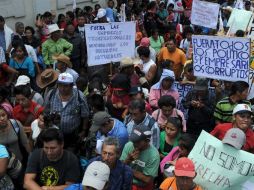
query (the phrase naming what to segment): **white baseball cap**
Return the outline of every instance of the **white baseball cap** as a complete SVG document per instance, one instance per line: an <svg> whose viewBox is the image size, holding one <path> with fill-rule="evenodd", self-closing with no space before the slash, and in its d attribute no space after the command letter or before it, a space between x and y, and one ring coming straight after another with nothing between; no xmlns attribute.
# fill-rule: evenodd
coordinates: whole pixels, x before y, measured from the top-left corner
<svg viewBox="0 0 254 190"><path fill-rule="evenodd" d="M82 183L83 186L87 186L95 188L97 190L102 190L109 179L110 171L110 169L107 164L104 163L100 161L94 161L88 166L86 170L83 178Z"/></svg>
<svg viewBox="0 0 254 190"><path fill-rule="evenodd" d="M238 104L238 106L237 104L233 110L233 115L243 113L250 112L252 115L252 111L249 105L245 104Z"/></svg>
<svg viewBox="0 0 254 190"><path fill-rule="evenodd" d="M228 144L236 148L237 149L241 149L244 144L245 144L246 140L246 136L245 134L241 129L237 128L232 128L228 130L225 135L222 141L223 143Z"/></svg>
<svg viewBox="0 0 254 190"><path fill-rule="evenodd" d="M74 80L72 75L68 73L64 72L66 73L63 73L59 74L58 79L58 83L70 84L74 83Z"/></svg>
<svg viewBox="0 0 254 190"><path fill-rule="evenodd" d="M25 75L20 75L22 76L19 76L15 85L15 87L23 85L26 85L30 83L30 78Z"/></svg>
<svg viewBox="0 0 254 190"><path fill-rule="evenodd" d="M52 25L48 25L48 29L49 33L50 34L54 32L63 30L64 29L60 29L57 24L50 24Z"/></svg>

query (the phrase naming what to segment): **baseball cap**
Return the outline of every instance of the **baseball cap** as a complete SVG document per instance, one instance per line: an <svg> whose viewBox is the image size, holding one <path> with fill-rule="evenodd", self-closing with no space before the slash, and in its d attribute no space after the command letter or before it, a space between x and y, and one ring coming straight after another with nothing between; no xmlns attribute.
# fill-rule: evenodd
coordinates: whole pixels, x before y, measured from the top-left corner
<svg viewBox="0 0 254 190"><path fill-rule="evenodd" d="M62 73L60 74L59 74L57 83L58 82L59 83L68 84L72 84L74 81L73 76L71 74L67 73Z"/></svg>
<svg viewBox="0 0 254 190"><path fill-rule="evenodd" d="M30 83L30 78L25 75L20 75L22 76L19 76L15 85L15 87L23 85L26 85Z"/></svg>
<svg viewBox="0 0 254 190"><path fill-rule="evenodd" d="M110 171L110 169L107 164L104 163L100 161L94 161L88 166L86 170L83 178L82 183L83 186L87 186L95 188L97 190L102 190L109 179Z"/></svg>
<svg viewBox="0 0 254 190"><path fill-rule="evenodd" d="M145 37L141 39L140 46L149 47L150 45L150 39L146 37Z"/></svg>
<svg viewBox="0 0 254 190"><path fill-rule="evenodd" d="M130 95L135 95L139 93L143 93L143 91L142 87L138 86L134 86L133 88L132 86L129 92Z"/></svg>
<svg viewBox="0 0 254 190"><path fill-rule="evenodd" d="M252 114L252 112L250 106L246 104L238 104L238 106L237 104L233 110L233 115L238 114L244 113L248 112Z"/></svg>
<svg viewBox="0 0 254 190"><path fill-rule="evenodd" d="M142 141L140 140L150 139L151 135L151 130L147 127L143 125L141 125L139 126L134 128L132 132L131 133L130 137L130 141L135 142Z"/></svg>
<svg viewBox="0 0 254 190"><path fill-rule="evenodd" d="M241 149L244 144L245 144L246 140L246 136L245 134L241 129L237 128L232 128L228 130L225 135L222 141L223 143L228 144L236 148L237 149Z"/></svg>
<svg viewBox="0 0 254 190"><path fill-rule="evenodd" d="M108 121L111 117L107 112L103 111L98 111L100 112L95 113L93 117L92 122L93 122L91 127L90 130L91 132L95 132L99 130L104 123Z"/></svg>
<svg viewBox="0 0 254 190"><path fill-rule="evenodd" d="M102 8L101 7L98 11L97 16L97 18L101 18L105 16L106 16L106 10Z"/></svg>
<svg viewBox="0 0 254 190"><path fill-rule="evenodd" d="M195 177L196 174L195 169L194 163L190 159L186 157L182 157L177 160L175 164L175 168L174 172L176 176L182 176L191 177Z"/></svg>

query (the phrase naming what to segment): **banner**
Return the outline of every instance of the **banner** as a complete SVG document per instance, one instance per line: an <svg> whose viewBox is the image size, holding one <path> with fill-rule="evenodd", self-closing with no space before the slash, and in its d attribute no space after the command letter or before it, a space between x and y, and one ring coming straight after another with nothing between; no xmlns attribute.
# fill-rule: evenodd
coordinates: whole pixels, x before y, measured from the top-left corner
<svg viewBox="0 0 254 190"><path fill-rule="evenodd" d="M85 29L88 59L88 66L100 65L112 62L116 62L121 60L122 58L127 56L130 57L134 57L135 53L135 29L136 27L135 22L115 22L111 23L87 24L86 23Z"/></svg>
<svg viewBox="0 0 254 190"><path fill-rule="evenodd" d="M220 5L216 3L204 2L206 1L193 0L191 16L191 23L195 25L203 26L204 27L216 29L218 20L219 11Z"/></svg>
<svg viewBox="0 0 254 190"><path fill-rule="evenodd" d="M254 24L252 23L250 27L248 32L248 36L251 40L251 51L250 62L249 79L249 87L250 85L248 99L250 99L254 98L254 84L253 86L254 80Z"/></svg>
<svg viewBox="0 0 254 190"><path fill-rule="evenodd" d="M254 154L249 153L245 151L235 149L235 148L221 142L221 141L204 131L202 131L194 147L190 153L188 157L194 162L197 175L194 180L194 182L202 186L204 190L254 190Z"/></svg>
<svg viewBox="0 0 254 190"><path fill-rule="evenodd" d="M212 78L229 81L237 81L239 80L249 82L249 75L250 53L250 39L246 38L235 38L214 36L210 36L194 35L192 36L193 52L194 74L196 76L210 78Z"/></svg>
<svg viewBox="0 0 254 190"><path fill-rule="evenodd" d="M234 33L238 30L248 31L247 30L248 26L251 22L252 23L253 18L252 13L251 11L242 10L234 8L227 23L227 27L231 27L229 28L228 35L236 34Z"/></svg>

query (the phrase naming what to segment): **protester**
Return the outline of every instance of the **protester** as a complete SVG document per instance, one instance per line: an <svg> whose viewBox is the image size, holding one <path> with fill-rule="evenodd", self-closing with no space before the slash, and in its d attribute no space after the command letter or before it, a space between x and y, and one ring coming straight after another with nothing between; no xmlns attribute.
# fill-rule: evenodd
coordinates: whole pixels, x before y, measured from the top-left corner
<svg viewBox="0 0 254 190"><path fill-rule="evenodd" d="M156 51L156 54L158 54L163 46L164 44L164 38L161 36L159 34L157 29L155 29L151 31L151 37L149 37L151 47Z"/></svg>
<svg viewBox="0 0 254 190"><path fill-rule="evenodd" d="M194 163L189 159L185 157L182 157L176 161L174 172L174 177L170 177L164 180L162 184L160 186L160 190L166 190L170 189L175 190L182 190L180 189L186 190L184 189L202 190L202 189L199 185L195 184L193 180L195 177L196 176L195 167Z"/></svg>
<svg viewBox="0 0 254 190"><path fill-rule="evenodd" d="M141 39L139 46L136 47L135 52L135 57L137 58L139 57L138 52L139 51L137 51L139 47L149 47L150 53L150 59L154 61L155 63L156 61L156 52L154 48L152 47L151 47L150 43L150 39L146 37L145 37Z"/></svg>
<svg viewBox="0 0 254 190"><path fill-rule="evenodd" d="M10 51L10 47L12 39L13 34L13 30L6 25L4 17L0 15L0 30L1 34L0 39L0 47L2 47L4 51L5 52L9 53Z"/></svg>
<svg viewBox="0 0 254 190"><path fill-rule="evenodd" d="M97 153L101 154L101 144L99 143L102 143L106 137L113 137L118 138L120 144L120 148L123 149L124 145L128 142L128 133L125 125L120 121L116 119L111 117L107 112L103 111L98 111L100 112L95 113L93 117L92 122L93 123L90 129L91 132L97 132Z"/></svg>
<svg viewBox="0 0 254 190"><path fill-rule="evenodd" d="M163 73L162 74L159 82L158 82L154 85L151 88L149 96L149 102L153 109L157 109L158 107L158 100L164 95L170 95L173 97L177 103L179 99L179 94L177 89L175 87L175 83L174 85L175 79L174 71L173 73L172 71L167 69L163 69Z"/></svg>
<svg viewBox="0 0 254 190"><path fill-rule="evenodd" d="M64 139L63 135L59 130L54 128L51 128L46 130L43 134L42 138L43 144L43 149L37 149L33 151L29 158L24 181L24 188L28 190L41 189L47 189L54 188L63 189L69 185L77 182L80 176L79 163L77 157L73 154L63 149L64 145Z"/></svg>
<svg viewBox="0 0 254 190"><path fill-rule="evenodd" d="M227 131L232 128L238 128L242 130L245 133L246 137L246 141L242 148L244 150L251 153L254 153L254 145L253 143L254 133L251 128L251 122L252 124L251 118L252 114L253 114L249 105L245 104L237 104L234 109L233 112L233 119L231 123L228 123L218 124L211 133L211 134L221 140L223 139Z"/></svg>
<svg viewBox="0 0 254 190"><path fill-rule="evenodd" d="M35 49L37 48L41 45L40 40L35 37L35 32L34 28L30 26L26 26L25 29L25 36L23 36L23 38L24 44L29 45L33 47Z"/></svg>
<svg viewBox="0 0 254 190"><path fill-rule="evenodd" d="M214 120L213 115L215 104L215 96L212 92L208 90L208 80L205 78L198 78L192 90L189 91L182 101L182 103L185 109L188 109L187 130L188 133L199 135L202 130L205 130L209 132L213 129L214 125Z"/></svg>
<svg viewBox="0 0 254 190"><path fill-rule="evenodd" d="M133 178L133 173L130 167L120 161L119 159L121 155L121 150L122 150L119 142L117 138L113 137L108 137L104 139L101 152L101 156L96 157L90 161L92 163L96 161L102 161L108 165L110 169L110 174L108 188L110 190L120 189L123 190L130 190Z"/></svg>
<svg viewBox="0 0 254 190"><path fill-rule="evenodd" d="M134 176L133 180L132 189L135 190L152 190L154 183L154 179L158 174L159 160L160 162L159 154L156 148L152 145L150 145L151 131L150 129L143 125L141 125L132 130L130 137L130 142L127 143L124 148L120 159L126 164L130 166L133 170L133 176ZM144 164L138 164L142 162Z"/></svg>
<svg viewBox="0 0 254 190"><path fill-rule="evenodd" d="M131 113L127 116L126 117L124 123L127 127L128 134L131 135L135 128L143 127L147 127L151 132L151 141L150 143L158 149L159 149L160 134L160 130L157 123L156 122L145 110L145 102L142 100L134 100L130 102L129 107L129 113Z"/></svg>
<svg viewBox="0 0 254 190"><path fill-rule="evenodd" d="M86 99L82 93L73 87L74 83L73 76L68 73L62 73L58 76L57 87L49 92L45 101L45 111L51 114L56 113L59 115L61 112L60 129L64 133L65 143L65 147L69 147L76 149L76 145L79 139L83 137L86 133L88 129L88 121L89 111Z"/></svg>
<svg viewBox="0 0 254 190"><path fill-rule="evenodd" d="M230 94L217 103L215 108L214 115L214 116L216 120L216 124L232 122L232 112L236 105L241 103L250 105L250 102L247 100L249 85L247 82L241 81L237 81L232 84L232 85Z"/></svg>
<svg viewBox="0 0 254 190"><path fill-rule="evenodd" d="M52 58L52 56L60 54L65 54L66 56L70 56L73 48L73 45L65 40L66 39L61 38L61 34L60 31L63 30L58 28L57 24L53 24L48 26L50 37L50 38L45 41L42 45L42 53L44 60L45 64L48 66L53 67L54 62Z"/></svg>

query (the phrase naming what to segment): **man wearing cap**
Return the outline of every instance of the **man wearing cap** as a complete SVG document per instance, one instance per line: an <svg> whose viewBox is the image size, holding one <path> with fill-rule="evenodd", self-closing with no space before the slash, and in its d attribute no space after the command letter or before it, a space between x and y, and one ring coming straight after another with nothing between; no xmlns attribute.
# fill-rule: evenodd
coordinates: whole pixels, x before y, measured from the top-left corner
<svg viewBox="0 0 254 190"><path fill-rule="evenodd" d="M124 148L120 159L121 160L132 168L134 179L133 177L133 182L132 189L145 190L153 190L153 188L154 182L153 184L154 179L158 174L158 169L160 161L160 158L158 150L152 145L150 145L151 131L150 129L145 126L139 126L132 131L130 138L130 142L127 143Z"/></svg>
<svg viewBox="0 0 254 190"><path fill-rule="evenodd" d="M57 61L56 66L57 70L61 73L68 73L72 75L74 80L74 83L76 83L76 81L79 76L79 75L76 71L72 69L72 64L69 57L63 54L59 54L61 55L56 55L52 56L53 60L56 60Z"/></svg>
<svg viewBox="0 0 254 190"><path fill-rule="evenodd" d="M246 137L246 141L242 148L241 149L251 153L254 153L254 133L251 128L251 126L252 120L251 120L253 113L249 105L245 104L239 104L234 108L233 113L233 119L232 123L228 123L218 124L213 130L210 134L221 140L223 139L228 130L232 129L233 128L238 128L242 130L245 133Z"/></svg>
<svg viewBox="0 0 254 190"><path fill-rule="evenodd" d="M22 76L19 76L15 85L15 87L20 86L28 86L26 87L30 88L31 92L31 100L38 104L42 106L44 102L43 98L40 93L37 92L32 89L30 83L30 78L25 75L20 75Z"/></svg>
<svg viewBox="0 0 254 190"><path fill-rule="evenodd" d="M66 55L66 56L70 56L73 48L73 45L65 40L66 39L61 38L61 28L60 30L57 24L52 24L48 26L50 37L50 38L45 41L42 45L42 56L43 54L45 64L52 67L54 61L52 58L53 55L58 55L62 53Z"/></svg>
<svg viewBox="0 0 254 190"><path fill-rule="evenodd" d="M106 14L106 10L102 8L101 7L98 11L97 16L95 19L95 21L97 21L99 23L106 23L110 22L110 20L107 16Z"/></svg>
<svg viewBox="0 0 254 190"><path fill-rule="evenodd" d="M193 179L194 179L196 175L194 163L189 159L185 157L182 157L177 160L175 164L175 168L173 174L174 172L174 177L169 177L162 182L159 189L162 190L202 190L202 188L198 185L194 183Z"/></svg>
<svg viewBox="0 0 254 190"><path fill-rule="evenodd" d="M150 59L154 61L155 63L156 61L156 52L150 45L150 39L147 37L145 37L141 39L140 45L136 47L135 52L135 57L138 58L139 58L138 51L137 51L139 47L149 47L150 53Z"/></svg>
<svg viewBox="0 0 254 190"><path fill-rule="evenodd" d="M188 109L187 129L187 133L198 135L200 134L202 130L209 132L213 129L214 125L214 120L213 115L215 104L216 98L214 93L208 90L208 80L205 78L201 78L201 77L196 79L196 83L193 88L187 94L182 100L182 103L185 109Z"/></svg>
<svg viewBox="0 0 254 190"><path fill-rule="evenodd" d="M101 146L99 146L98 142L101 141L103 142L103 139L105 139L105 137L114 137L118 138L120 143L121 148L122 150L124 146L128 141L128 133L126 127L122 122L117 119L111 117L108 113L104 111L100 111L100 112L95 113L93 117L92 122L93 123L90 129L90 130L92 133L96 133L97 131L97 144L99 151L100 154L101 152Z"/></svg>
<svg viewBox="0 0 254 190"><path fill-rule="evenodd" d="M110 169L110 174L108 190L130 190L133 178L133 176L132 169L128 166L119 160L121 153L122 150L120 146L119 140L115 137L108 137L104 139L104 140L101 151L101 156L98 156L89 161L92 163L95 161L102 161L108 165Z"/></svg>
<svg viewBox="0 0 254 190"><path fill-rule="evenodd" d="M60 130L63 132L65 140L65 147L75 148L79 138L83 138L87 129L89 111L86 99L82 92L73 87L74 81L73 76L68 73L61 73L58 77L57 88L49 92L45 101L45 110L50 113L61 113Z"/></svg>

